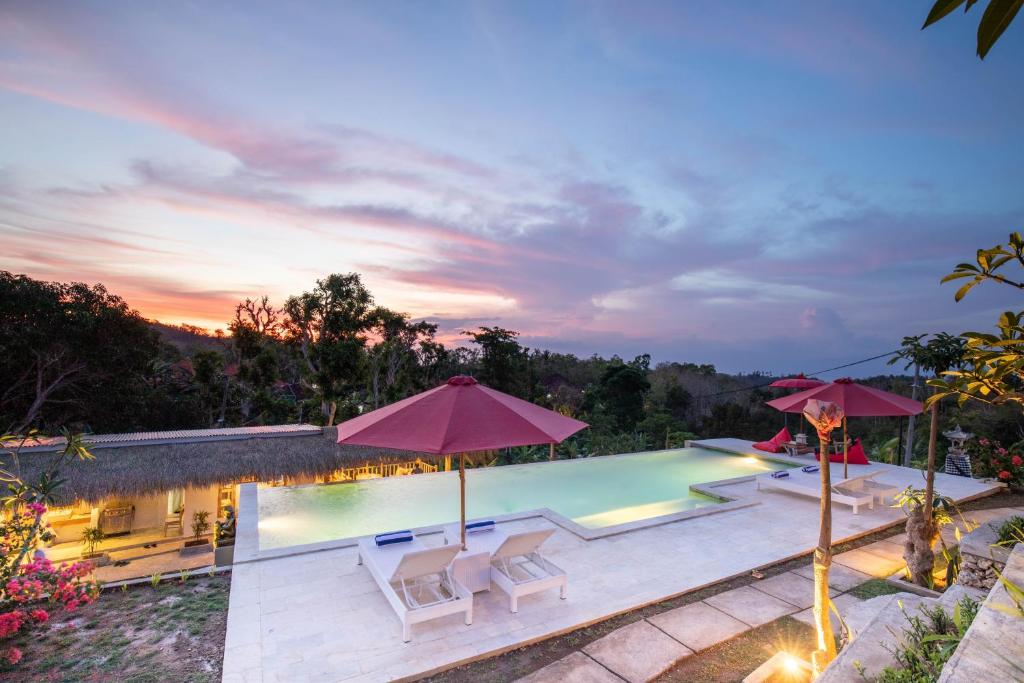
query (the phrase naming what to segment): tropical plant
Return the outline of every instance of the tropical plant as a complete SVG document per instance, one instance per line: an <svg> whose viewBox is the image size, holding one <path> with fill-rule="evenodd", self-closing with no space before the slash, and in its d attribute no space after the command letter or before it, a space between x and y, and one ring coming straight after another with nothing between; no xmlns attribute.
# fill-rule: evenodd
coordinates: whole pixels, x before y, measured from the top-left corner
<svg viewBox="0 0 1024 683"><path fill-rule="evenodd" d="M921 606L919 615L905 615L909 626L903 629L902 637L897 636L898 645L890 649L898 665L885 667L876 679L876 683L924 683L938 680L944 666L954 652L978 613L980 605L975 601L965 597L955 604L951 615L942 606L936 605L932 607Z"/></svg>
<svg viewBox="0 0 1024 683"><path fill-rule="evenodd" d="M930 588L934 588L934 579L935 557L931 548L938 541L946 564L946 586L954 582L960 567L960 558L958 550L949 548L941 536L941 529L955 523L954 515L959 518L960 524L968 532L975 526L965 518L957 507L953 499L935 492L931 494L930 505L926 505L928 493L925 489L908 487L895 496L894 507L900 507L907 515L907 545L904 556L911 579L914 583ZM921 546L917 541L925 531L929 534L925 539L930 552L926 553L917 552ZM954 536L958 543L961 537L960 525L954 529ZM930 511L931 520L927 525L923 516Z"/></svg>
<svg viewBox="0 0 1024 683"><path fill-rule="evenodd" d="M102 529L95 527L86 527L82 532L82 541L85 548L85 555L91 555L95 554L96 547L106 536Z"/></svg>
<svg viewBox="0 0 1024 683"><path fill-rule="evenodd" d="M55 565L37 550L40 545L56 538L45 519L48 504L63 481L59 476L60 465L69 457L92 458L79 436L65 433L65 444L52 465L33 482L25 482L21 477L19 452L28 437L7 435L0 437L0 482L7 484L0 496L0 640L0 659L13 667L24 657L19 647L1 645L4 641L23 636L33 629L44 628L54 610L74 611L79 605L91 602L99 596L99 585L89 578L93 567L87 562Z"/></svg>
<svg viewBox="0 0 1024 683"><path fill-rule="evenodd" d="M1024 517L1017 515L1004 521L997 530L998 536L996 546L1011 548L1018 543L1024 542Z"/></svg>
<svg viewBox="0 0 1024 683"><path fill-rule="evenodd" d="M836 656L836 645L830 618L831 604L828 577L832 559L831 548L832 517L831 512L831 485L830 464L827 449L832 432L843 423L845 415L837 404L810 399L803 410L803 415L817 432L822 448L820 463L821 483L821 500L819 524L819 537L813 560L814 602L812 610L816 632L817 648L812 654L812 663L815 677L819 675Z"/></svg>
<svg viewBox="0 0 1024 683"><path fill-rule="evenodd" d="M979 58L984 59L990 50L1013 20L1024 2L1020 0L989 0L978 26L976 51ZM921 29L926 28L934 23L947 16L961 6L965 7L965 14L978 0L936 0Z"/></svg>
<svg viewBox="0 0 1024 683"><path fill-rule="evenodd" d="M202 535L210 529L209 516L209 511L204 510L194 511L192 518L191 529L194 536L194 540L199 541Z"/></svg>
<svg viewBox="0 0 1024 683"><path fill-rule="evenodd" d="M945 371L942 377L928 382L937 391L928 401L937 401L946 396L956 396L961 405L972 399L988 403L1014 403L1024 407L1024 327L1022 320L1023 312L1005 311L997 321L997 334L966 332L961 335L966 340L963 368ZM955 301L960 301L974 288L986 281L996 282L1017 290L1024 290L1024 280L1006 275L1005 271L1011 264L1024 269L1024 240L1018 232L1012 232L1006 245L977 250L974 263L960 263L941 282L968 279L955 293Z"/></svg>
<svg viewBox="0 0 1024 683"><path fill-rule="evenodd" d="M919 515L908 513L907 528L907 539L904 557L911 572L912 580L920 585L930 584L934 557L933 546L937 531L932 526L932 505L934 498L934 482L936 461L938 426L938 399L929 403L930 418L927 460L925 472L925 489L922 494L922 506ZM913 364L937 377L950 370L962 366L964 351L964 340L945 333L904 337L901 348L888 363L892 364L902 359L906 362L906 367Z"/></svg>

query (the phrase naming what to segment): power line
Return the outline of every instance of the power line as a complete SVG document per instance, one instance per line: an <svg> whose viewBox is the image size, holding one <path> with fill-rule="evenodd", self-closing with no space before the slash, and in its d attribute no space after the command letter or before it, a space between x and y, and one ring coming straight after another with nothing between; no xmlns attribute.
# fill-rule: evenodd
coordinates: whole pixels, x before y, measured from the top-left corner
<svg viewBox="0 0 1024 683"><path fill-rule="evenodd" d="M899 351L896 350L856 361L827 369L816 371L809 374L814 375L824 374L829 372L854 366L883 358L892 356ZM697 396L701 400L713 397L749 391L770 386L771 382L730 390L709 394L704 394Z"/></svg>

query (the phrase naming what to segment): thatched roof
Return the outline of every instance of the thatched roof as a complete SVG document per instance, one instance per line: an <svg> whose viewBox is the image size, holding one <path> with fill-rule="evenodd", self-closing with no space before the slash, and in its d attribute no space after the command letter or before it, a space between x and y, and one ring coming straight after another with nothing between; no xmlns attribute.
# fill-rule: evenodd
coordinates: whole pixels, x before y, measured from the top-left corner
<svg viewBox="0 0 1024 683"><path fill-rule="evenodd" d="M94 502L111 497L141 495L178 488L207 486L254 478L259 482L283 477L322 476L338 469L381 460L412 460L420 454L376 448L336 444L336 429L328 429L276 435L271 437L244 433L236 438L188 439L157 443L120 442L116 445L94 444L90 449L95 459L83 461L68 459L58 475L67 481L58 491L58 503L65 504L78 500ZM32 448L20 454L21 472L27 481L53 462L55 449Z"/></svg>

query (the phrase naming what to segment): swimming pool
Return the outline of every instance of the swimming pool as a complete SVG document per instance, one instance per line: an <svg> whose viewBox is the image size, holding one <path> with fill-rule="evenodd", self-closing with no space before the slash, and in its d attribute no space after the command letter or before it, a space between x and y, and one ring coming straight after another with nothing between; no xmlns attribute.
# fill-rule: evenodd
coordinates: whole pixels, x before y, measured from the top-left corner
<svg viewBox="0 0 1024 683"><path fill-rule="evenodd" d="M490 517L547 508L587 528L595 529L718 504L719 500L689 491L689 485L751 475L786 468L785 464L696 448L466 470L467 518ZM373 534L390 530L422 527L452 522L459 518L459 473L451 471L340 484L290 487L258 487L259 545L263 550Z"/></svg>

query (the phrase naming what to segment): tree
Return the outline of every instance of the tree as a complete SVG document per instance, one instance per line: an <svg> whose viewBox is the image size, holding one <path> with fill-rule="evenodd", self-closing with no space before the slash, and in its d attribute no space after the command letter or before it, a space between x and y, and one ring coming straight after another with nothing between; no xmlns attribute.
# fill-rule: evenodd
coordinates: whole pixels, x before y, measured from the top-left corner
<svg viewBox="0 0 1024 683"><path fill-rule="evenodd" d="M32 425L51 426L62 423L82 423L108 430L136 428L147 390L147 378L161 351L157 335L137 312L131 310L121 298L108 293L102 285L68 284L39 281L0 270L0 418L0 425L15 433L23 433ZM102 395L103 401L88 400L89 395Z"/></svg>
<svg viewBox="0 0 1024 683"><path fill-rule="evenodd" d="M997 334L974 332L964 332L961 336L965 341L963 368L944 372L942 377L927 382L937 391L928 401L937 401L947 396L956 396L961 406L970 399L993 404L1015 404L1024 408L1024 323L1024 311L1002 313L997 323ZM1015 231L1009 238L1008 245L998 245L990 249L979 249L976 254L976 263L961 263L948 275L942 279L942 283L969 278L956 292L955 299L959 301L976 286L986 281L996 282L1018 290L1024 290L1024 282L1017 278L1013 279L1005 274L1005 267L1011 265L1024 269L1024 238Z"/></svg>
<svg viewBox="0 0 1024 683"><path fill-rule="evenodd" d="M286 362L281 335L280 312L270 304L269 297L264 296L259 299L248 299L236 305L234 318L229 327L232 342L231 347L238 364L238 370L235 378L242 423L249 424L256 422L267 422L266 418L276 419L287 418L288 406L273 394L274 384L282 379L282 371Z"/></svg>
<svg viewBox="0 0 1024 683"><path fill-rule="evenodd" d="M377 311L374 307L372 297L356 272L343 275L333 274L322 280L318 280L313 291L288 298L283 309L285 316L283 322L286 338L297 347L305 365L308 377L321 399L321 411L328 426L334 423L338 401L358 388L364 373L367 335L375 324Z"/></svg>
<svg viewBox="0 0 1024 683"><path fill-rule="evenodd" d="M907 538L905 543L904 556L913 581L922 586L931 586L934 563L933 546L938 537L939 529L933 520L934 485L938 426L938 400L929 403L930 421L923 505L908 511ZM961 365L964 355L964 340L945 333L938 333L930 337L926 343L921 342L927 335L904 337L901 350L888 362L892 365L902 359L907 361L906 368L915 365L937 377L948 371Z"/></svg>
<svg viewBox="0 0 1024 683"><path fill-rule="evenodd" d="M412 322L406 314L398 313L385 308L378 308L375 314L374 332L380 339L369 351L370 387L374 409L378 408L382 400L392 402L405 395L416 386L414 371L418 362L417 349L429 354L435 351L433 339L438 325L424 321Z"/></svg>
<svg viewBox="0 0 1024 683"><path fill-rule="evenodd" d="M633 431L644 417L644 405L645 397L651 386L647 378L650 356L639 356L633 361L626 363L616 357L605 370L601 378L598 393L598 398L602 406L612 419L616 428L621 431Z"/></svg>
<svg viewBox="0 0 1024 683"><path fill-rule="evenodd" d="M821 447L820 461L821 485L819 531L819 541L814 553L813 567L814 585L814 604L812 609L817 637L817 649L812 654L812 661L815 677L821 673L836 656L836 646L831 625L828 575L831 563L831 480L828 448L831 433L843 423L844 416L841 408L837 404L810 399L802 412L810 424L816 429Z"/></svg>
<svg viewBox="0 0 1024 683"><path fill-rule="evenodd" d="M480 358L478 378L483 384L500 391L527 399L531 385L526 376L528 349L524 349L517 341L518 332L498 327L482 327L475 332L465 330L463 334L471 337L473 343L480 347Z"/></svg>
<svg viewBox="0 0 1024 683"><path fill-rule="evenodd" d="M985 10L982 15L977 32L977 55L983 60L990 50L1013 20L1023 4L1024 0L989 0ZM922 27L924 29L947 16L961 6L965 6L965 13L976 4L978 0L936 0Z"/></svg>

